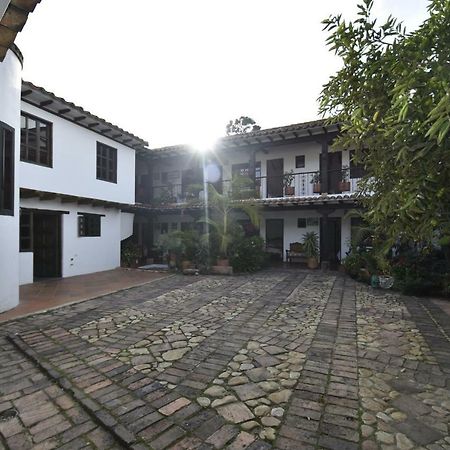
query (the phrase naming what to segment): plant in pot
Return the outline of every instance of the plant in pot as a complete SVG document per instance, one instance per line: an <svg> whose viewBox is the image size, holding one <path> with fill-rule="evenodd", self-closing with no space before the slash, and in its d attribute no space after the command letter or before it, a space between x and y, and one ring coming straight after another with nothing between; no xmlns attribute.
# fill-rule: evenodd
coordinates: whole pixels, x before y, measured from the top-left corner
<svg viewBox="0 0 450 450"><path fill-rule="evenodd" d="M216 190L214 186L210 185L208 192L208 201L211 213L209 217L205 217L200 221L207 223L214 228L214 230L218 237L218 253L217 266L229 266L229 247L233 239L236 224L232 217L233 210L240 210L246 213L252 223L257 226L259 223L260 216L258 207L254 205L237 202L231 197L225 194L221 194Z"/></svg>
<svg viewBox="0 0 450 450"><path fill-rule="evenodd" d="M309 269L316 269L319 264L318 259L319 253L318 234L313 231L304 234L303 243L303 249L305 254L307 258L307 265Z"/></svg>
<svg viewBox="0 0 450 450"><path fill-rule="evenodd" d="M341 180L339 183L339 189L341 192L350 191L350 189L349 166L343 166L341 172Z"/></svg>
<svg viewBox="0 0 450 450"><path fill-rule="evenodd" d="M194 268L195 264L194 262L197 249L199 245L199 237L198 233L194 230L187 230L178 232L183 244L183 252L181 256L181 268L182 270Z"/></svg>
<svg viewBox="0 0 450 450"><path fill-rule="evenodd" d="M293 170L289 171L291 172L285 172L283 177L283 181L284 191L286 196L293 196L295 193L295 188L292 184L294 180L294 175L295 177Z"/></svg>
<svg viewBox="0 0 450 450"><path fill-rule="evenodd" d="M315 172L312 177L310 182L313 184L313 193L321 193L321 187L320 172Z"/></svg>
<svg viewBox="0 0 450 450"><path fill-rule="evenodd" d="M174 231L169 233L164 234L159 238L158 243L158 247L162 252L166 256L169 267L173 268L181 266L181 258L185 251L185 246L180 231Z"/></svg>

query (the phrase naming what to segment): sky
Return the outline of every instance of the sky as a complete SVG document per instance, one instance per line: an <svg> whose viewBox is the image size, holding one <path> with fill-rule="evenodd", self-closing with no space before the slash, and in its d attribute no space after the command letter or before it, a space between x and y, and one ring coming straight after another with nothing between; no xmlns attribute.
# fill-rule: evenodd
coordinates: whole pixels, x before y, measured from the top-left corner
<svg viewBox="0 0 450 450"><path fill-rule="evenodd" d="M339 67L339 59L328 50L325 43L326 37L321 21L330 15L340 13L349 20L355 16L357 0L227 0L42 0L15 41L24 55L24 78L147 140L152 148L183 143L194 144L223 135L228 121L244 115L252 117L261 127L267 128L311 120L319 117L317 100L323 85ZM374 15L383 20L390 14L402 20L410 32L426 18L427 0L375 0Z"/></svg>

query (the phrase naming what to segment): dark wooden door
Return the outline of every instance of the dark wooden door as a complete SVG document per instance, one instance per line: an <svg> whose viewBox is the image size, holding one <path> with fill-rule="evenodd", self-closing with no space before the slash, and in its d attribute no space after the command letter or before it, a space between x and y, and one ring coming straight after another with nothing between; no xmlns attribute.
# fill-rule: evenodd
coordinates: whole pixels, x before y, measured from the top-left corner
<svg viewBox="0 0 450 450"><path fill-rule="evenodd" d="M342 152L329 152L328 155L328 193L340 193L339 184L341 180L342 172Z"/></svg>
<svg viewBox="0 0 450 450"><path fill-rule="evenodd" d="M61 277L61 214L34 213L33 221L34 257L34 276L39 278L46 277Z"/></svg>
<svg viewBox="0 0 450 450"><path fill-rule="evenodd" d="M267 197L283 197L283 158L279 159L273 159L267 161Z"/></svg>
<svg viewBox="0 0 450 450"><path fill-rule="evenodd" d="M284 238L284 219L266 219L266 251L270 254L271 258L278 260L283 260Z"/></svg>
<svg viewBox="0 0 450 450"><path fill-rule="evenodd" d="M341 218L332 217L334 218L329 217L325 219L322 218L320 222L320 248L321 260L329 262L331 268L336 270L341 258Z"/></svg>

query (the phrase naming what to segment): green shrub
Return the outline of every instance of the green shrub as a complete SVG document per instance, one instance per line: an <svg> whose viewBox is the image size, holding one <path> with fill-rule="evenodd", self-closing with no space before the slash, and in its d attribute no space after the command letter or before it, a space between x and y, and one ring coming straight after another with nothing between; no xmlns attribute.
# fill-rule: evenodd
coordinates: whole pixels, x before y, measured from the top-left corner
<svg viewBox="0 0 450 450"><path fill-rule="evenodd" d="M132 238L129 238L121 242L121 264L126 267L134 267L140 255L140 249L137 244L133 242Z"/></svg>
<svg viewBox="0 0 450 450"><path fill-rule="evenodd" d="M254 236L250 237L240 237L235 240L231 246L230 257L230 262L235 272L253 272L261 269L267 264L268 260L267 255L264 251L264 240L258 236Z"/></svg>
<svg viewBox="0 0 450 450"><path fill-rule="evenodd" d="M450 268L443 252L436 249L430 252L423 253L413 250L404 252L396 258L393 264L393 273L395 281L394 287L406 294L421 295L448 295L449 277Z"/></svg>

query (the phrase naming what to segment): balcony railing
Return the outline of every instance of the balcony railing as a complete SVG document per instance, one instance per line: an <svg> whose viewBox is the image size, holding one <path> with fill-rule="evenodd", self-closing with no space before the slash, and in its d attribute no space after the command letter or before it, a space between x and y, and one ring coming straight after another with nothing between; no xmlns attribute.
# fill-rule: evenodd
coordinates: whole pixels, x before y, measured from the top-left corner
<svg viewBox="0 0 450 450"><path fill-rule="evenodd" d="M213 184L220 193L225 193L236 199L258 199L296 197L305 197L325 194L348 194L357 192L360 178L351 178L347 169L326 172L325 173L315 172L292 173L278 176L269 177L265 176L257 177L254 183L250 178L242 177L231 180L223 180ZM174 204L203 199L203 191L199 189L192 189L192 185L174 184L152 186L151 192L137 187L136 201L140 203L159 204ZM199 179L198 186L203 184Z"/></svg>

